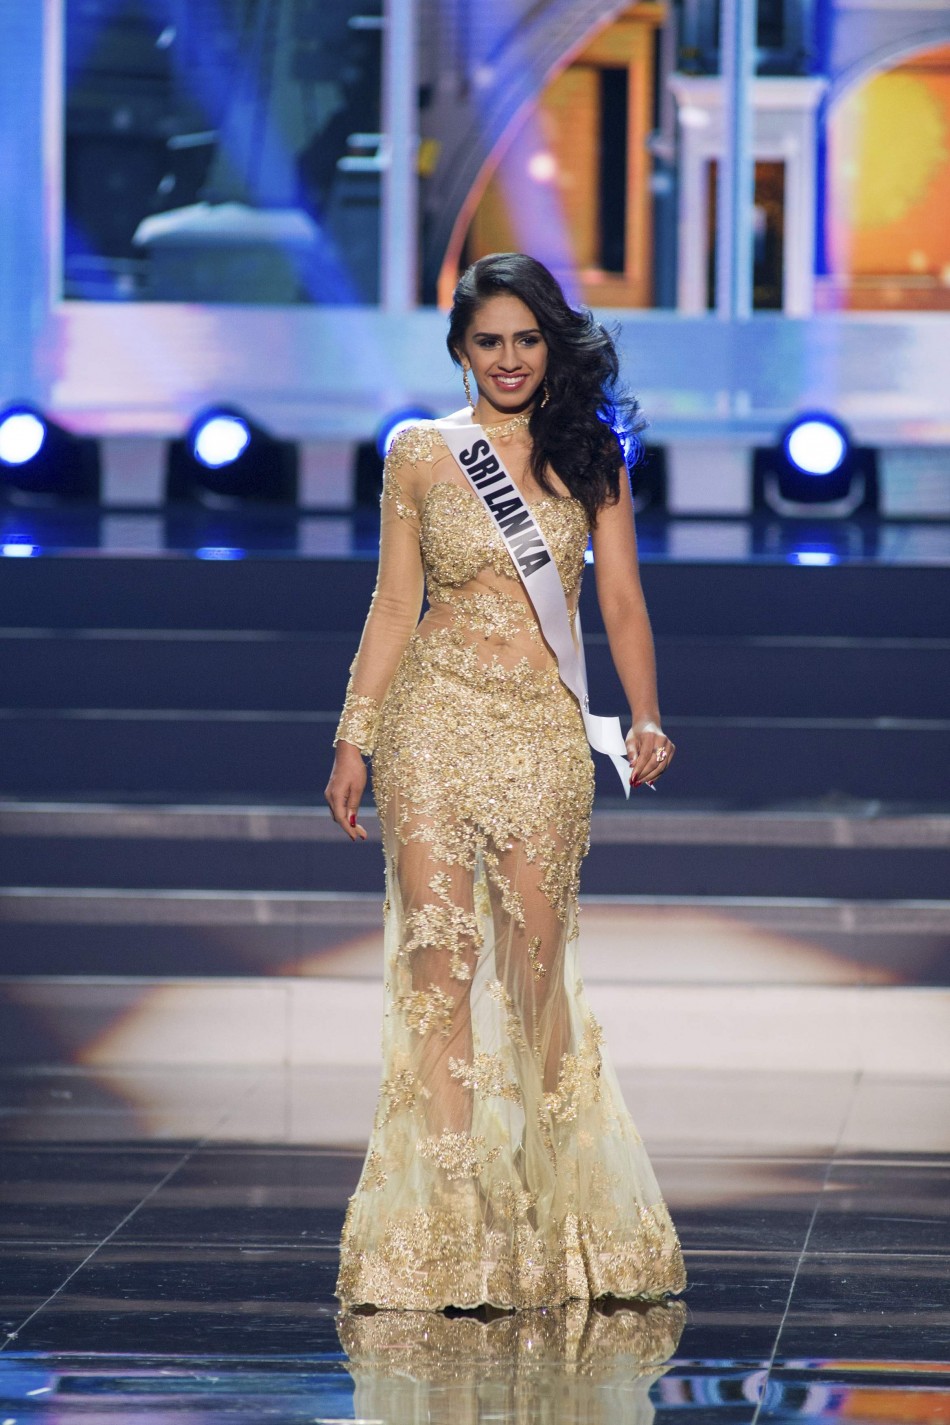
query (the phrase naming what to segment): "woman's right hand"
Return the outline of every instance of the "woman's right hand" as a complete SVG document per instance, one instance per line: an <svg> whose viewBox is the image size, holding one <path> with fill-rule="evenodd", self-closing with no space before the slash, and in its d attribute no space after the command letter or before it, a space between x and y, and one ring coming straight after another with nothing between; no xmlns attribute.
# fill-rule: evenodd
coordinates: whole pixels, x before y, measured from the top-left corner
<svg viewBox="0 0 950 1425"><path fill-rule="evenodd" d="M353 744L341 740L337 743L333 768L324 794L334 820L341 826L352 841L367 840L367 830L357 822L360 802L367 782L367 770L359 749Z"/></svg>

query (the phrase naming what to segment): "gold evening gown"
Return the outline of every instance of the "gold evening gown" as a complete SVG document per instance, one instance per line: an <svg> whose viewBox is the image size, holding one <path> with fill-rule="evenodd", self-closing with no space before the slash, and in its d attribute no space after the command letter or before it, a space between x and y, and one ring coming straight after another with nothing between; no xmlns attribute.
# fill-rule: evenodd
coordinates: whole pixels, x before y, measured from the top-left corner
<svg viewBox="0 0 950 1425"><path fill-rule="evenodd" d="M538 1307L608 1295L655 1298L683 1291L685 1274L678 1237L649 1161L604 1053L601 1028L586 1003L577 961L579 870L588 847L594 771L578 704L563 684L503 540L433 426L421 425L398 435L384 464L379 573L336 734L373 758L373 784L385 850L385 996L383 1078L367 1159L346 1213L337 1294L343 1305L421 1310L458 1306ZM584 507L568 496L544 496L531 502L556 562L574 621L590 529ZM491 430L501 443L526 421L517 418Z"/></svg>

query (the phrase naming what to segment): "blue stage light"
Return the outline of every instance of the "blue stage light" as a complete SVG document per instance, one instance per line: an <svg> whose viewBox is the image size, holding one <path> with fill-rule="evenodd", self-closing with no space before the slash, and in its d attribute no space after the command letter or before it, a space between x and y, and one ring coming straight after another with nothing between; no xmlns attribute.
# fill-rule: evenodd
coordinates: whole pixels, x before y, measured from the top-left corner
<svg viewBox="0 0 950 1425"><path fill-rule="evenodd" d="M877 452L854 444L846 427L838 418L820 410L800 412L784 429L773 447L756 449L753 453L753 506L757 509L765 508L784 517L795 518L811 517L818 512L831 519L846 519L861 512L875 512L878 506Z"/></svg>
<svg viewBox="0 0 950 1425"><path fill-rule="evenodd" d="M207 413L196 421L191 431L190 442L193 454L200 463L211 469L218 469L233 463L247 450L251 440L251 431L246 421L236 413L225 411Z"/></svg>
<svg viewBox="0 0 950 1425"><path fill-rule="evenodd" d="M73 434L27 403L10 405L0 413L0 505L80 501L94 502L99 498L100 460L97 440Z"/></svg>
<svg viewBox="0 0 950 1425"><path fill-rule="evenodd" d="M396 411L387 416L378 427L376 438L376 449L380 458L384 459L397 435L406 429L425 421L431 421L436 417L430 409L418 406L411 406Z"/></svg>
<svg viewBox="0 0 950 1425"><path fill-rule="evenodd" d="M166 471L166 493L169 504L229 505L248 501L269 504L296 504L298 455L295 443L279 440L237 408L222 405L206 408L197 414L184 437L169 444ZM225 547L229 540L200 540L202 546Z"/></svg>
<svg viewBox="0 0 950 1425"><path fill-rule="evenodd" d="M800 418L786 429L783 438L783 448L790 463L803 474L819 477L828 476L840 468L848 453L850 443L846 432L840 424L828 416L816 414Z"/></svg>
<svg viewBox="0 0 950 1425"><path fill-rule="evenodd" d="M38 413L27 407L14 407L8 409L0 418L0 462L9 466L20 466L28 463L38 455L46 439L47 424Z"/></svg>

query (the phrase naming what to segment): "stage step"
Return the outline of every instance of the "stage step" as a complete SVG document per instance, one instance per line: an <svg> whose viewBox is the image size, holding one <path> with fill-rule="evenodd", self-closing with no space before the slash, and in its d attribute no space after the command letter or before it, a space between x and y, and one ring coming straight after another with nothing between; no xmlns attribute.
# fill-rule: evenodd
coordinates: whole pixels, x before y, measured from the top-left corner
<svg viewBox="0 0 950 1425"><path fill-rule="evenodd" d="M0 713L0 792L9 797L145 801L262 800L318 805L330 770L332 737L339 712L134 712L95 708L62 712L39 709ZM882 801L936 811L946 807L950 775L950 719L878 717L871 719L668 717L663 725L679 747L675 771L661 789L665 800L716 807L750 808L829 797ZM616 772L606 759L596 758L598 796L615 797L619 789Z"/></svg>
<svg viewBox="0 0 950 1425"><path fill-rule="evenodd" d="M8 710L72 713L107 708L157 717L170 712L237 712L277 715L339 710L358 636L356 631L291 632L256 630L79 629L66 631L28 627L0 630L0 666L4 671L3 703ZM950 639L916 639L657 635L664 707L671 722L697 717L778 717L807 719L946 718L947 704L941 674L950 656ZM604 708L622 709L624 700L603 632L591 631L585 639L589 680Z"/></svg>
<svg viewBox="0 0 950 1425"><path fill-rule="evenodd" d="M175 556L56 558L0 561L0 658L5 672L0 714L0 794L21 799L320 804L348 668L376 577L373 559L256 558L210 562ZM748 809L824 799L836 806L854 799L944 811L950 782L950 724L941 695L949 643L941 607L944 573L937 567L851 563L816 569L777 563L697 564L657 562L643 567L659 652L665 728L679 745L675 769L657 795L672 806ZM607 711L623 707L590 576L581 599L590 661L592 706ZM605 759L597 759L598 797L617 797L616 775Z"/></svg>
<svg viewBox="0 0 950 1425"><path fill-rule="evenodd" d="M838 899L939 898L946 894L950 815L887 814L871 803L836 812L807 809L748 814L664 809L667 798L640 789L627 804L595 808L582 882L587 893L696 896L832 897ZM382 882L383 862L377 845L352 844L331 819L327 808L164 806L0 803L0 860L6 885L79 889L289 892L376 892ZM375 810L367 799L360 814L372 844L380 840Z"/></svg>
<svg viewBox="0 0 950 1425"><path fill-rule="evenodd" d="M92 555L0 560L0 600L4 626L50 629L256 630L294 632L360 632L375 580L375 557L320 558L255 556L237 560L208 561L185 556ZM905 565L867 560L813 567L779 561L685 562L660 560L642 565L642 578L657 636L946 639L946 573L940 563ZM593 570L588 568L583 585L584 634L603 631L595 596Z"/></svg>
<svg viewBox="0 0 950 1425"><path fill-rule="evenodd" d="M325 974L344 957L363 974L379 973L383 870L378 823L369 806L362 814L370 842L353 845L332 822L327 810L221 806L135 807L7 803L0 807L0 853L6 890L0 893L0 917L6 974L232 975ZM642 804L595 811L582 881L593 941L622 939L640 967L677 966L675 978L710 974L752 935L763 947L756 975L887 979L894 983L950 985L950 912L946 898L950 816L891 815L869 805L836 814L787 810L766 815L673 811Z"/></svg>

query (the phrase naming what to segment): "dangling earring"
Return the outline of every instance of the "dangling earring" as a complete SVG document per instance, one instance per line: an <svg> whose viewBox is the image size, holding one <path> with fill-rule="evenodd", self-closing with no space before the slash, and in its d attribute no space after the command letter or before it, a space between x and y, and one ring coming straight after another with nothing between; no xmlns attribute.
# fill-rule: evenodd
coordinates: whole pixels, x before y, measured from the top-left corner
<svg viewBox="0 0 950 1425"><path fill-rule="evenodd" d="M475 404L473 400L470 386L468 369L463 367L462 374L464 387L469 408L474 412Z"/></svg>
<svg viewBox="0 0 950 1425"><path fill-rule="evenodd" d="M550 398L550 394L547 379L545 379L543 387L543 397L540 403L540 408L544 408L548 403Z"/></svg>

